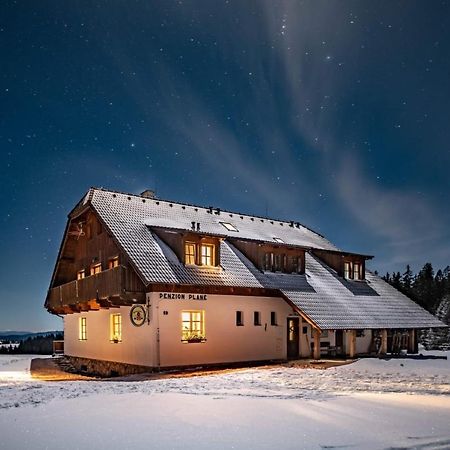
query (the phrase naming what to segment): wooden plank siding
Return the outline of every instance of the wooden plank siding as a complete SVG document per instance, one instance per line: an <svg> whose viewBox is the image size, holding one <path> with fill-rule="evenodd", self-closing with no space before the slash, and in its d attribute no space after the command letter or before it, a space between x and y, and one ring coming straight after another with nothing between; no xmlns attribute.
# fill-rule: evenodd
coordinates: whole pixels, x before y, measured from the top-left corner
<svg viewBox="0 0 450 450"><path fill-rule="evenodd" d="M45 305L49 311L63 314L86 309L97 309L101 306L117 304L127 304L135 300L139 302L145 302L145 286L125 255L119 248L115 241L97 218L96 213L89 208L83 210L81 214L75 217L71 215L57 263L56 270L47 297ZM100 273L91 276L91 267L100 264ZM111 269L110 262L116 257L118 266ZM85 277L77 280L77 275L80 270L84 270ZM77 234L80 229L84 233Z"/></svg>
<svg viewBox="0 0 450 450"><path fill-rule="evenodd" d="M344 277L344 262L361 263L361 275L362 279L365 279L365 260L366 258L360 255L344 254L315 249L311 252L327 265L335 270L339 276Z"/></svg>
<svg viewBox="0 0 450 450"><path fill-rule="evenodd" d="M82 279L69 282L49 290L46 301L46 307L51 311L56 312L67 308L71 308L75 311L81 309L98 309L97 305L113 306L113 304L122 305L145 302L145 293L143 288L139 291L132 290L134 285L133 277L129 277L129 270L123 266L116 267Z"/></svg>

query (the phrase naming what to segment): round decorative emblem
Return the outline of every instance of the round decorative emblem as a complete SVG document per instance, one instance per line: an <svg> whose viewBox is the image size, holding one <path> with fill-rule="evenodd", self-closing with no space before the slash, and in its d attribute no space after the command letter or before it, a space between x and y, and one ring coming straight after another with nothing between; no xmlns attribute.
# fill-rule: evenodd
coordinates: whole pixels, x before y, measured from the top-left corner
<svg viewBox="0 0 450 450"><path fill-rule="evenodd" d="M134 305L131 309L130 314L130 318L133 325L137 326L141 326L145 323L146 317L146 311L143 305Z"/></svg>

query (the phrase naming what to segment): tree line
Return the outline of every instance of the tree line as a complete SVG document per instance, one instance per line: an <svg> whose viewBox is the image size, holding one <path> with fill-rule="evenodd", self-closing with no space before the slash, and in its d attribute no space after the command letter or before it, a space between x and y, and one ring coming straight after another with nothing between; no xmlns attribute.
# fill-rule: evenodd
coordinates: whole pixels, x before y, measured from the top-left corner
<svg viewBox="0 0 450 450"><path fill-rule="evenodd" d="M391 274L388 272L382 278L403 293L430 312L435 314L439 306L444 299L450 299L450 265L442 270L440 269L435 272L431 263L426 263L423 267L417 274L413 274L409 264L403 273L395 272Z"/></svg>
<svg viewBox="0 0 450 450"><path fill-rule="evenodd" d="M0 348L0 353L5 354L53 354L53 340L63 340L63 333L51 333L44 336L36 336L27 338L21 341L18 346L9 345L5 345Z"/></svg>

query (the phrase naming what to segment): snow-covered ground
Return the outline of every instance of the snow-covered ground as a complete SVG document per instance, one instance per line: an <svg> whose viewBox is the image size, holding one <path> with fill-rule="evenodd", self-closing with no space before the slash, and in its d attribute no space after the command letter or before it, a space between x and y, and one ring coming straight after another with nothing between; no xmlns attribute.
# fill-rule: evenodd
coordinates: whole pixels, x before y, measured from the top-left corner
<svg viewBox="0 0 450 450"><path fill-rule="evenodd" d="M248 369L188 378L170 378L137 382L99 381L46 382L32 380L28 370L31 357L20 355L0 355L0 449L129 448L182 448L186 449L237 448L365 448L370 449L393 448L450 449L450 360L365 359L349 365L323 370L279 367Z"/></svg>

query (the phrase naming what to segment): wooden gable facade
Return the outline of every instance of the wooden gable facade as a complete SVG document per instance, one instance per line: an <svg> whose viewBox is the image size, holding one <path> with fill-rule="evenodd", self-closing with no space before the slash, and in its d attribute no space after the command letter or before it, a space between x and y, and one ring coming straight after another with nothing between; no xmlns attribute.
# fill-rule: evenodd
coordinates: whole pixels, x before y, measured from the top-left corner
<svg viewBox="0 0 450 450"><path fill-rule="evenodd" d="M99 309L145 302L145 286L119 245L91 207L80 210L78 207L70 214L50 286L44 306L52 313L61 314L69 314L75 312Z"/></svg>

